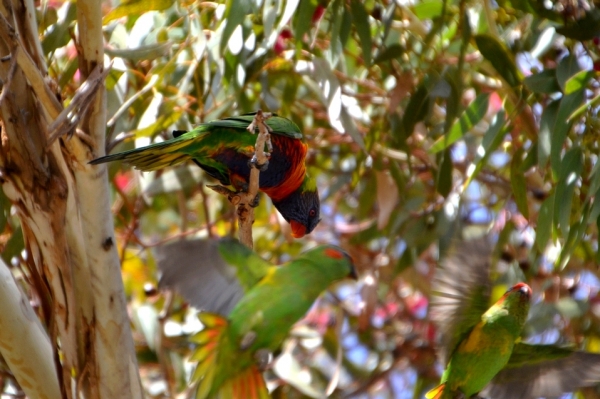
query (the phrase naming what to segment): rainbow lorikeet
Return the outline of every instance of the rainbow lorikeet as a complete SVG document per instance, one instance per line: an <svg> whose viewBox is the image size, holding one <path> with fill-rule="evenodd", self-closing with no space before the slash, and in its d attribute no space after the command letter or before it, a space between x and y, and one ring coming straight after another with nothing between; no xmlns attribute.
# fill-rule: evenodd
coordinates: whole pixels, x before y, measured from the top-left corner
<svg viewBox="0 0 600 399"><path fill-rule="evenodd" d="M210 175L218 180L224 185L232 185L239 191L246 189L249 181L250 169L249 162L253 156L256 136L247 130L254 117L253 113L200 124L192 131L174 131L172 139L136 149L98 158L89 163L96 164L119 160L124 161L143 171L150 171L192 160ZM259 180L259 188L271 198L274 205L291 227L293 236L299 238L311 232L319 222L320 204L316 183L306 172L305 161L307 146L297 125L288 119L273 115L266 123L272 131L271 140L273 148L271 152L267 169L261 172Z"/></svg>
<svg viewBox="0 0 600 399"><path fill-rule="evenodd" d="M520 342L520 337L528 315L531 291L527 284L519 283L510 288L496 303L486 310L489 301L491 288L490 278L491 246L485 238L462 243L447 258L434 279L433 289L437 296L432 301L431 317L439 325L443 341L442 356L448 361L439 386L428 392L426 399L453 399L474 397L478 394L495 399L520 399L544 397L557 397L564 393L600 382L600 354L585 353L552 345L531 345Z"/></svg>
<svg viewBox="0 0 600 399"><path fill-rule="evenodd" d="M294 260L282 266L273 266L235 240L208 241L200 242L196 240L190 242L182 241L158 250L157 259L160 269L164 272L172 265L178 269L167 274L161 284L175 288L196 307L215 311L232 309L225 315L203 312L198 315L205 328L191 339L199 345L190 360L198 362L191 381L198 384L195 398L249 399L269 397L262 373L266 357L281 346L291 327L307 312L319 295L333 283L348 277L356 277L355 269L349 257L337 247L330 245L320 246L304 253ZM186 268L189 272L181 273L182 264L189 264L188 259L195 259L195 268ZM195 281L201 287L195 291L208 291L204 294L193 293L191 281Z"/></svg>

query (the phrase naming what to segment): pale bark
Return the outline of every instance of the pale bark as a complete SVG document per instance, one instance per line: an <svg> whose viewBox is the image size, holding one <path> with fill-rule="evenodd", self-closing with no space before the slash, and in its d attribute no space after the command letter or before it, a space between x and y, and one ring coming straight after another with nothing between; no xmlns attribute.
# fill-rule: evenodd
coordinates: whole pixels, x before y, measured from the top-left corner
<svg viewBox="0 0 600 399"><path fill-rule="evenodd" d="M114 245L112 217L109 205L106 167L90 167L87 162L103 151L106 120L104 87L90 90L89 82L84 83L80 95L71 102L77 106L72 114L82 118L80 131L71 138L49 142L47 127L54 126L53 138L60 137L60 132L72 132L79 119L65 119L62 106L48 84L31 0L0 3L0 57L10 55L10 62L0 62L0 76L2 87L0 98L0 120L2 124L0 148L0 184L18 211L29 256L28 265L36 283L35 289L50 310L49 325L50 337L46 339L54 353L40 353L60 371L46 374L61 389L63 397L71 398L74 385L79 398L142 398L142 392L121 278L118 256ZM100 1L78 1L80 71L85 78L95 70L95 82L102 78L96 67L103 68L103 39L101 27ZM29 373L11 367L18 382L31 388L30 397L45 397L49 388L31 383ZM0 342L16 334L14 329L0 329ZM0 322L4 322L4 314L0 314ZM53 123L60 116L62 123Z"/></svg>
<svg viewBox="0 0 600 399"><path fill-rule="evenodd" d="M82 219L83 240L87 249L87 259L91 274L91 282L95 308L95 357L99 380L99 394L101 398L143 398L136 356L130 329L119 259L113 235L114 230L110 205L107 169L105 165L97 166L88 165L89 161L104 154L106 122L106 94L104 88L98 92L87 116L80 125L81 130L88 135L92 147L88 151L74 153L75 159L74 175L77 189ZM80 50L80 70L84 76L88 76L96 66L104 63L101 2L94 0L78 0L77 5L77 12Z"/></svg>
<svg viewBox="0 0 600 399"><path fill-rule="evenodd" d="M68 176L59 146L45 154L45 148L43 112L38 107L30 92L23 73L16 67L11 79L7 66L0 63L0 78L5 82L0 107L0 116L2 120L2 145L0 149L0 164L3 173L2 187L6 195L16 207L21 220L25 240L30 256L30 267L42 277L44 287L48 289L51 302L52 319L50 324L53 341L58 337L61 343L62 361L62 376L65 385L70 387L71 370L78 369L75 334L75 314L73 307L75 302L70 265L71 261L64 230L69 190ZM5 56L9 51L0 40L0 53ZM20 382L28 377L15 374L16 380ZM0 330L0 334L9 334L9 331Z"/></svg>
<svg viewBox="0 0 600 399"><path fill-rule="evenodd" d="M53 351L50 340L30 304L28 299L20 290L10 271L4 262L0 259L0 321L0 353L14 374L19 376L21 388L30 399L61 399L61 394L53 358Z"/></svg>

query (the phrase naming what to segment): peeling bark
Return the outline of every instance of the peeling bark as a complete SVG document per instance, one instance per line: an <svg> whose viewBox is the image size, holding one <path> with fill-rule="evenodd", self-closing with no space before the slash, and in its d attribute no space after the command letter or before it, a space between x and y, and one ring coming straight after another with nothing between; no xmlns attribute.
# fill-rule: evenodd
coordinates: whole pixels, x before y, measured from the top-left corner
<svg viewBox="0 0 600 399"><path fill-rule="evenodd" d="M97 150L103 151L106 124L105 91L102 83L90 93L80 95L79 107L74 110L80 117L80 133L69 139L61 136L57 127L56 141L50 141L48 128L60 116L63 109L47 82L46 71L38 36L32 0L16 1L0 1L0 57L10 56L10 62L0 62L0 76L2 87L0 98L0 185L18 211L28 252L28 262L44 311L49 335L38 355L44 357L45 377L54 380L54 385L32 384L29 369L10 366L18 382L26 389L29 397L72 398L75 387L76 396L84 398L142 398L142 393L116 248L112 243L113 227L106 168L87 165ZM95 1L78 1L80 64L81 75L86 77L103 65L103 43L100 3ZM0 351L5 340L15 336L15 330L2 328L0 332ZM76 121L66 121L66 126L73 126ZM71 107L79 101L74 98Z"/></svg>
<svg viewBox="0 0 600 399"><path fill-rule="evenodd" d="M53 351L49 338L26 297L20 290L7 266L0 259L0 312L3 316L0 320L0 330L4 333L0 334L0 352L12 371L17 375L21 377L19 382L26 395L32 399L59 399L61 394L53 361Z"/></svg>

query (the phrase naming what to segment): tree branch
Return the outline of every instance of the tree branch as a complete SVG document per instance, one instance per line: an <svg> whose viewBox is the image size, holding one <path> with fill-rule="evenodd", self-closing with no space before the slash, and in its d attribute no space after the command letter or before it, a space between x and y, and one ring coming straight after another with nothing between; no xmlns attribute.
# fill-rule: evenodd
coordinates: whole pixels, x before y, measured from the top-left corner
<svg viewBox="0 0 600 399"><path fill-rule="evenodd" d="M248 126L247 130L254 134L256 126L259 132L255 146L255 153L251 161L252 167L250 171L249 184L247 193L240 193L241 200L237 207L238 222L240 227L239 234L240 241L249 248L253 248L252 225L254 222L254 205L259 189L259 180L260 168L268 164L268 159L264 149L267 144L270 150L272 147L270 139L269 127L265 123L266 119L271 118L271 113L264 113L258 109L252 123Z"/></svg>
<svg viewBox="0 0 600 399"><path fill-rule="evenodd" d="M270 127L264 122L273 115L270 113L263 113L262 110L258 110L252 122L246 129L254 134L256 129L259 131L255 145L255 152L250 162L251 165L248 188L247 192L235 192L223 186L217 185L208 185L206 186L221 194L227 196L229 201L236 207L239 227L239 237L240 241L249 248L253 248L252 225L254 222L254 209L259 189L259 175L261 170L265 171L268 164L268 157L269 153L264 151L266 145L269 151L273 150L270 138Z"/></svg>
<svg viewBox="0 0 600 399"><path fill-rule="evenodd" d="M61 393L53 360L53 351L49 338L37 317L28 300L20 290L6 264L0 258L0 315L0 328L3 332L0 336L0 352L15 376L28 398L39 398L43 397L57 399L61 398Z"/></svg>

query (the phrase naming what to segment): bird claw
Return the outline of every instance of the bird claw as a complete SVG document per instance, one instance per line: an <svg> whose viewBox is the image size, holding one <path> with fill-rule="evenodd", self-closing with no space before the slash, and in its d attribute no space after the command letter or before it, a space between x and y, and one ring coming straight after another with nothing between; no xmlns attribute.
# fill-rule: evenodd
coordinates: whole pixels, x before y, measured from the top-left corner
<svg viewBox="0 0 600 399"><path fill-rule="evenodd" d="M273 355L271 351L265 348L261 349L259 349L255 352L254 356L257 366L261 372L267 370L268 366L269 366L273 359Z"/></svg>
<svg viewBox="0 0 600 399"><path fill-rule="evenodd" d="M262 164L258 164L258 160L255 154L251 159L248 164L251 168L253 167L259 169L259 171L264 172L268 169L269 161L267 160ZM265 156L270 156L270 154L265 152Z"/></svg>

